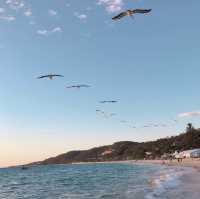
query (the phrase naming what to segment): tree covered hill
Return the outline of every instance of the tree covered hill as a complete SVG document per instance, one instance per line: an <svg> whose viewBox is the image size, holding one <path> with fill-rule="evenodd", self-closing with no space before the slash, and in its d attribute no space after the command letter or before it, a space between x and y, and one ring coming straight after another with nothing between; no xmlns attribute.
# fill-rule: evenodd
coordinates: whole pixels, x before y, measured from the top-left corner
<svg viewBox="0 0 200 199"><path fill-rule="evenodd" d="M127 141L117 142L112 145L105 146L93 148L88 150L72 151L59 155L55 157L52 157L40 162L32 163L33 164L45 165L48 164L64 164L82 162L94 162L111 161L143 159L147 157L150 153L150 158L154 159L156 158L160 158L163 154L168 153L173 153L176 151L181 151L196 148L200 148L200 129L195 129L192 124L188 124L186 132L177 136L170 137L159 139L155 141L143 142L142 143Z"/></svg>

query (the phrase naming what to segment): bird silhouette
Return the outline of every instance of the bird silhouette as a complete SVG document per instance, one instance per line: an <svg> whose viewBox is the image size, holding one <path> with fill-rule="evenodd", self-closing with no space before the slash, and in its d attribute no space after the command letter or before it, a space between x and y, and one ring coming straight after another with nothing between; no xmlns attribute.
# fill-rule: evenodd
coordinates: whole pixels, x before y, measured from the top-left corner
<svg viewBox="0 0 200 199"><path fill-rule="evenodd" d="M53 74L48 74L46 75L42 75L37 77L37 79L50 78L48 79L52 80L56 77L65 77L63 75Z"/></svg>
<svg viewBox="0 0 200 199"><path fill-rule="evenodd" d="M135 9L133 10L129 10L122 12L119 14L113 17L112 20L118 20L126 16L132 16L136 14L145 14L151 12L151 9Z"/></svg>
<svg viewBox="0 0 200 199"><path fill-rule="evenodd" d="M89 85L83 84L80 84L76 85L66 86L67 89L75 88L79 89L82 88L88 88L92 86Z"/></svg>
<svg viewBox="0 0 200 199"><path fill-rule="evenodd" d="M105 101L100 101L100 103L117 103L119 101L113 100L103 100Z"/></svg>

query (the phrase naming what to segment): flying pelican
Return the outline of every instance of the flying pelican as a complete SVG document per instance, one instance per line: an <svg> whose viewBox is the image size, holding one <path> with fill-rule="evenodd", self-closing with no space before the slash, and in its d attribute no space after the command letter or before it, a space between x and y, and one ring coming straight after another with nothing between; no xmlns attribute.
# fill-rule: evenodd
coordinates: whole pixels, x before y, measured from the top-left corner
<svg viewBox="0 0 200 199"><path fill-rule="evenodd" d="M108 100L106 100L104 101L100 101L100 103L117 103L119 101L111 100L106 101Z"/></svg>
<svg viewBox="0 0 200 199"><path fill-rule="evenodd" d="M104 116L105 117L107 117L107 114L103 111L98 109L97 108L96 113L98 113Z"/></svg>
<svg viewBox="0 0 200 199"><path fill-rule="evenodd" d="M112 20L118 20L126 16L133 16L135 14L145 14L151 12L151 9L136 9L132 10L128 10L124 12L122 12L116 16L113 17Z"/></svg>
<svg viewBox="0 0 200 199"><path fill-rule="evenodd" d="M92 86L84 84L79 84L77 85L68 86L65 88L69 89L74 88L80 89L81 88L88 88Z"/></svg>
<svg viewBox="0 0 200 199"><path fill-rule="evenodd" d="M102 114L105 118L109 118L113 117L117 115L116 113L106 113L106 112L99 109L98 110L97 108L96 113L98 113Z"/></svg>
<svg viewBox="0 0 200 199"><path fill-rule="evenodd" d="M101 110L97 109L96 112L103 112Z"/></svg>
<svg viewBox="0 0 200 199"><path fill-rule="evenodd" d="M115 113L110 113L109 116L112 117L118 115Z"/></svg>
<svg viewBox="0 0 200 199"><path fill-rule="evenodd" d="M101 114L105 114L105 112L101 110L97 109L96 112Z"/></svg>
<svg viewBox="0 0 200 199"><path fill-rule="evenodd" d="M167 124L162 124L159 126L163 127L167 127Z"/></svg>
<svg viewBox="0 0 200 199"><path fill-rule="evenodd" d="M124 120L120 120L120 123L128 123L128 121Z"/></svg>
<svg viewBox="0 0 200 199"><path fill-rule="evenodd" d="M46 75L42 75L37 77L37 79L48 78L51 80L53 80L53 78L58 77L65 77L63 75L53 74L50 74Z"/></svg>

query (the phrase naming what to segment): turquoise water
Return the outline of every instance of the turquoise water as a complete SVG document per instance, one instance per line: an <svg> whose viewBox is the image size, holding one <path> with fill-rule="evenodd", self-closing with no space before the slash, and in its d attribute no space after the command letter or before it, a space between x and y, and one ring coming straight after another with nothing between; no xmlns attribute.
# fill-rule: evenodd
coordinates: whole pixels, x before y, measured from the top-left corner
<svg viewBox="0 0 200 199"><path fill-rule="evenodd" d="M175 169L156 166L147 166L128 164L83 164L81 165L61 165L43 166L31 167L27 170L21 170L20 168L0 169L0 199L76 199L125 199L162 198L164 197L159 197L159 194L163 196L163 187L169 188L169 184L171 189L177 185L178 181L175 177Z"/></svg>

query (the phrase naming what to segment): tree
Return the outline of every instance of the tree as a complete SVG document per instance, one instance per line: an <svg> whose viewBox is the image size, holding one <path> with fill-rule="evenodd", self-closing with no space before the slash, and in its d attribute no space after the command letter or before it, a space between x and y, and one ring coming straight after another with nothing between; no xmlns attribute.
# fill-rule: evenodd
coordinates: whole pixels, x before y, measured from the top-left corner
<svg viewBox="0 0 200 199"><path fill-rule="evenodd" d="M193 131L194 129L193 125L191 124L193 123L188 123L187 125L186 132L188 133Z"/></svg>

